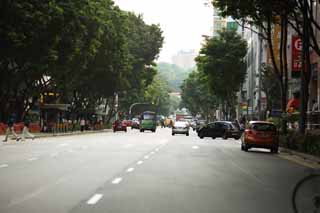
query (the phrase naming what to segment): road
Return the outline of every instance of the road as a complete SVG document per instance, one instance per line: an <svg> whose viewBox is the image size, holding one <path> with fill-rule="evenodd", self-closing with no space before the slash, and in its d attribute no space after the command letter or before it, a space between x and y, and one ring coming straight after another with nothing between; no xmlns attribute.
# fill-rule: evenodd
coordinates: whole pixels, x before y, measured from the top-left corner
<svg viewBox="0 0 320 213"><path fill-rule="evenodd" d="M84 213L88 212L97 213L234 213L281 213L292 212L290 200L293 187L296 182L306 175L307 169L303 166L291 161L281 158L281 154L276 155L260 150L255 150L247 153L240 151L240 142L233 139L226 140L206 138L202 140L198 138L194 132L188 137L183 135L171 136L170 129L158 129L156 133L147 132L141 133L137 130L131 130L127 132L106 133L46 138L21 143L0 145L0 213Z"/></svg>

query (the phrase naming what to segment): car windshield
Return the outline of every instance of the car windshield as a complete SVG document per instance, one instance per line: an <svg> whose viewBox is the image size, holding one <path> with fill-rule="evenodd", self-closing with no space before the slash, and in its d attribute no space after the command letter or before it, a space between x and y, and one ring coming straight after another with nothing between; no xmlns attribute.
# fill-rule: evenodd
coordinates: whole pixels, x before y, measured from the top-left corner
<svg viewBox="0 0 320 213"><path fill-rule="evenodd" d="M274 131L272 132L276 131L276 127L272 124L258 123L254 123L256 124L252 124L252 130L259 131Z"/></svg>
<svg viewBox="0 0 320 213"><path fill-rule="evenodd" d="M177 122L173 125L176 127L186 127L187 125L187 123L185 122Z"/></svg>

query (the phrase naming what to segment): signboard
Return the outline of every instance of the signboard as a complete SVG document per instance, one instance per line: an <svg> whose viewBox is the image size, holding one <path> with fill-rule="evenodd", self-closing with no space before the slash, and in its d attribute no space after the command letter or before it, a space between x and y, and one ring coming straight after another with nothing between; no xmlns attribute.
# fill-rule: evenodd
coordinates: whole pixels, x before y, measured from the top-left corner
<svg viewBox="0 0 320 213"><path fill-rule="evenodd" d="M299 74L302 68L302 41L300 37L298 36L292 36L292 45L291 43L292 49L292 76L299 76Z"/></svg>

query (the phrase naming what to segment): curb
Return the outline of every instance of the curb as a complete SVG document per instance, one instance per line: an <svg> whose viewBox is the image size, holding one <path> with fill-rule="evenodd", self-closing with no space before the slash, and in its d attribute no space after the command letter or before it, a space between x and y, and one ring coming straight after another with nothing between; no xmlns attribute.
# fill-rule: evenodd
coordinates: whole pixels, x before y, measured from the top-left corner
<svg viewBox="0 0 320 213"><path fill-rule="evenodd" d="M317 164L320 164L320 158L312 155L303 153L289 149L281 147L280 146L280 151L285 153L289 153L287 154L298 156L304 159L305 160L307 160Z"/></svg>
<svg viewBox="0 0 320 213"><path fill-rule="evenodd" d="M105 129L103 130L96 130L90 131L92 130L82 132L78 131L74 132L62 133L53 134L55 133L47 133L39 134L35 133L35 139L44 138L56 137L71 136L82 135L86 135L100 133L105 133L112 132L112 129ZM7 144L20 143L20 142L13 141L9 141L5 143L0 142L3 144Z"/></svg>

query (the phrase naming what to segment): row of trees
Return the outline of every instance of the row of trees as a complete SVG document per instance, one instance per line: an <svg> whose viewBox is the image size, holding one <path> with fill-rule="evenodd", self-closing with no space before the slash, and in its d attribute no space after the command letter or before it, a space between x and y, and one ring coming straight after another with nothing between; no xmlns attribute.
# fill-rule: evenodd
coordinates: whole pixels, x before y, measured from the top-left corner
<svg viewBox="0 0 320 213"><path fill-rule="evenodd" d="M309 98L309 85L311 77L310 47L320 56L320 48L317 38L317 33L320 29L320 25L317 21L315 8L319 2L315 0L240 0L236 1L230 0L213 0L213 5L221 11L221 15L226 16L231 16L235 19L240 21L243 25L250 28L255 27L260 35L267 43L269 48L275 75L280 85L281 93L282 113L286 114L286 107L288 96L288 62L287 58L288 30L289 25L301 37L303 45L302 52L302 59L301 86L300 129L300 133L305 133L306 125L306 114ZM275 26L280 26L280 45L276 47L272 40L273 36L272 33ZM286 133L286 120L283 118L283 129ZM279 50L279 54L274 54Z"/></svg>
<svg viewBox="0 0 320 213"><path fill-rule="evenodd" d="M72 103L72 110L76 112L94 109L98 105L104 104L113 107L115 101L114 94L127 95L144 96L144 92L148 86L152 84L156 71L154 61L157 57L163 42L162 31L158 25L147 25L141 16L122 10L116 6L112 0L80 0L76 1L56 0L28 0L18 1L2 0L0 4L0 44L1 48L0 59L0 121L5 121L12 112L17 113L17 120L22 120L24 116L38 101L41 94L48 91L58 94L60 103Z"/></svg>
<svg viewBox="0 0 320 213"><path fill-rule="evenodd" d="M199 55L196 59L197 63L197 71L194 71L184 82L181 88L182 90L182 100L184 105L194 114L200 112L205 118L213 117L215 113L214 110L221 106L225 116L225 119L230 119L231 117L235 117L235 107L237 102L236 98L236 94L243 83L246 75L246 65L244 59L247 49L247 44L234 30L219 32L218 36L207 39L201 50Z"/></svg>

